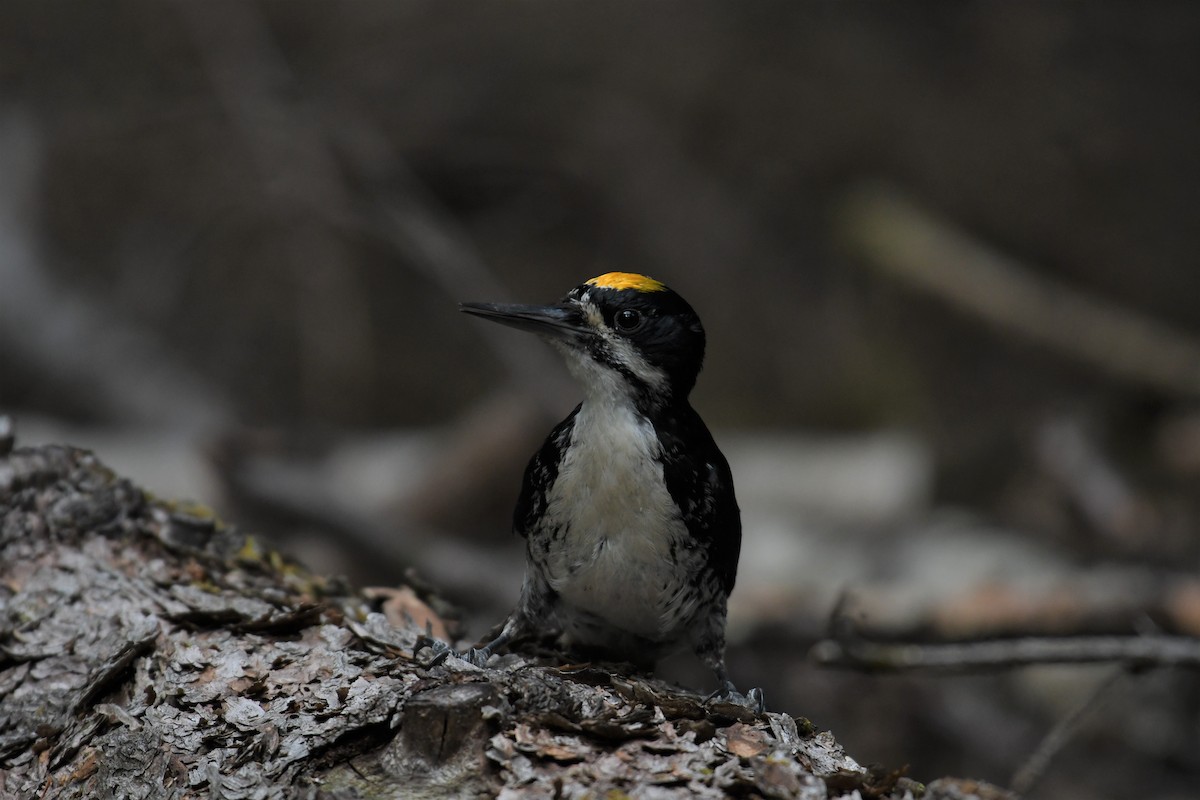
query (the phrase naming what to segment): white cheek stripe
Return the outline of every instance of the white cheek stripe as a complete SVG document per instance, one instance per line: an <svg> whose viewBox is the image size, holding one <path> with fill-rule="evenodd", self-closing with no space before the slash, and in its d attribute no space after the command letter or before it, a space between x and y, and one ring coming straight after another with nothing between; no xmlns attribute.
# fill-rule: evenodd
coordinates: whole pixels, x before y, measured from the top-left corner
<svg viewBox="0 0 1200 800"><path fill-rule="evenodd" d="M624 366L653 391L658 392L665 392L667 381L666 374L660 369L651 365L637 352L629 341L613 334L607 337L612 351L616 355L616 360Z"/></svg>
<svg viewBox="0 0 1200 800"><path fill-rule="evenodd" d="M654 392L664 392L667 387L667 377L664 371L648 363L638 352L629 340L619 335L605 324L601 311L595 304L589 301L587 292L580 299L580 305L586 322L603 340L614 360L630 372ZM569 367L587 388L592 386L591 380L597 377L598 369L611 373L623 384L623 379L616 371L597 363L583 354L567 352Z"/></svg>

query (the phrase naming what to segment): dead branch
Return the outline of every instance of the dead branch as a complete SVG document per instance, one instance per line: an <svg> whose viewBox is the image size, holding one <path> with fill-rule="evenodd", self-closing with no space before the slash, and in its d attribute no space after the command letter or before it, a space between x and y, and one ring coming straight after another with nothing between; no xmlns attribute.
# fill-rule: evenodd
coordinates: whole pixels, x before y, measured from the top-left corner
<svg viewBox="0 0 1200 800"><path fill-rule="evenodd" d="M1035 269L984 244L890 186L867 185L850 192L839 209L839 223L848 245L879 269L987 321L1015 331L1072 358L1079 359L1120 378L1174 393L1200 396L1200 343L1186 333L1124 307L1041 276Z"/></svg>
<svg viewBox="0 0 1200 800"><path fill-rule="evenodd" d="M1102 449L1096 439L1082 422L1075 418L1064 416L1045 422L1037 432L1036 457L1048 476L1064 491L1092 529L1111 542L1123 544L1132 549L1145 549L1144 541L1156 522L1150 503L1138 493L1120 469Z"/></svg>
<svg viewBox="0 0 1200 800"><path fill-rule="evenodd" d="M1077 702L1073 708L1048 732L1031 755L1014 774L1010 782L1013 789L1019 796L1026 796L1041 779L1054 758L1074 736L1089 712L1095 711L1103 699L1126 674L1126 669L1118 668Z"/></svg>
<svg viewBox="0 0 1200 800"><path fill-rule="evenodd" d="M810 659L823 666L890 672L923 670L956 672L1001 669L1040 664L1051 664L1119 662L1141 667L1200 667L1200 640L1188 637L1156 635L1139 636L1085 636L1054 638L1032 637L974 642L929 644L881 642L849 638L828 639L818 642L810 652Z"/></svg>

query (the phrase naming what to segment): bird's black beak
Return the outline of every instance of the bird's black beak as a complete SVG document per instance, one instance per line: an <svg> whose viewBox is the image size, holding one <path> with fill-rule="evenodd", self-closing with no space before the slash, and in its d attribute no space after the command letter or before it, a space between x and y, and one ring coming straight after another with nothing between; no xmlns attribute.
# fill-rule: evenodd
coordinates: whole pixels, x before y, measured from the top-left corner
<svg viewBox="0 0 1200 800"><path fill-rule="evenodd" d="M539 334L550 338L562 340L574 340L591 335L592 331L586 324L581 311L576 305L567 303L547 306L469 302L459 304L461 311L500 323L514 328Z"/></svg>

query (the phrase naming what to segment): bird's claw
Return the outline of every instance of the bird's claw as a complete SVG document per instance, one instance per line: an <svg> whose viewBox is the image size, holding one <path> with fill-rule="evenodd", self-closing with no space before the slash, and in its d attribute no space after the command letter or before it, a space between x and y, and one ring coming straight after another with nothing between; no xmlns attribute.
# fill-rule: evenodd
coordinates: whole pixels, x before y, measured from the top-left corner
<svg viewBox="0 0 1200 800"><path fill-rule="evenodd" d="M432 656L428 661L422 662L422 666L428 668L439 665L452 655L456 656L479 668L485 667L492 654L489 648L474 648L462 653L455 651L451 646L440 640L424 634L417 638L416 645L413 652L414 659L423 650L429 648L432 652Z"/></svg>
<svg viewBox="0 0 1200 800"><path fill-rule="evenodd" d="M435 667L445 661L448 656L455 653L452 647L444 642L427 634L422 634L417 638L413 652L413 658L425 668ZM433 652L431 658L424 662L419 662L417 656L423 649L429 649Z"/></svg>

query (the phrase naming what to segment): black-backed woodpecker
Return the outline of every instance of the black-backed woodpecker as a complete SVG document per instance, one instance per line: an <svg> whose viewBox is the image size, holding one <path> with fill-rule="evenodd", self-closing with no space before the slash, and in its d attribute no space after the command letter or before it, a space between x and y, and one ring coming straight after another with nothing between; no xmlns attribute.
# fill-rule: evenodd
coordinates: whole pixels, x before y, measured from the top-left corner
<svg viewBox="0 0 1200 800"><path fill-rule="evenodd" d="M743 698L728 678L724 659L727 600L734 586L741 542L740 516L729 465L688 398L702 366L706 336L698 315L682 297L651 277L614 271L587 281L550 306L463 302L465 312L542 336L565 356L569 369L585 389L585 399L554 430L527 466L514 517L514 530L526 540L527 570L518 604L494 641L465 655L481 667L496 649L517 638L555 634L570 651L652 667L660 657L689 647L716 675L720 695L761 707L761 692Z"/></svg>

